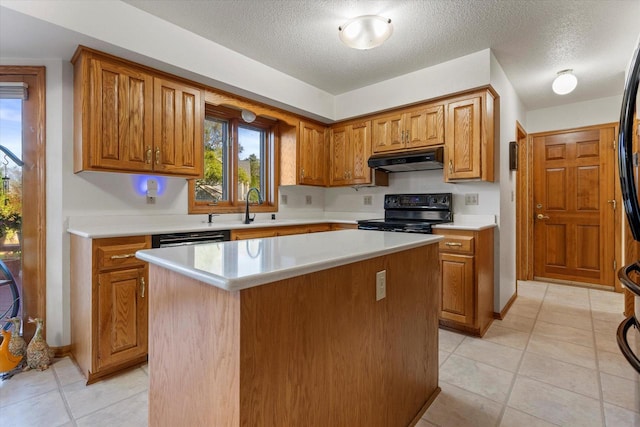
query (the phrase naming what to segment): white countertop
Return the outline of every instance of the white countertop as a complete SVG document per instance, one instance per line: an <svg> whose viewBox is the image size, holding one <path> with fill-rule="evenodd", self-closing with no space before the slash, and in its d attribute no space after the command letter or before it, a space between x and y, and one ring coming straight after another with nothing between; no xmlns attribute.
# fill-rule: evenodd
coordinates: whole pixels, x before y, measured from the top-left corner
<svg viewBox="0 0 640 427"><path fill-rule="evenodd" d="M432 228L439 229L467 230L472 231L479 231L497 226L494 215L474 215L454 214L454 222L435 225Z"/></svg>
<svg viewBox="0 0 640 427"><path fill-rule="evenodd" d="M357 230L344 230L334 232L306 234L195 245L143 250L136 253L137 258L228 291L236 291L347 264L438 242L444 237L435 235Z"/></svg>
<svg viewBox="0 0 640 427"><path fill-rule="evenodd" d="M356 220L340 219L310 218L304 219L297 219L257 220L249 224L245 224L240 220L230 220L214 221L210 224L204 221L183 221L179 220L141 223L137 221L129 221L125 220L117 224L106 224L102 223L69 225L67 232L86 238L99 238L159 234L168 233L240 229L251 228L276 227L323 223L339 223L356 224Z"/></svg>

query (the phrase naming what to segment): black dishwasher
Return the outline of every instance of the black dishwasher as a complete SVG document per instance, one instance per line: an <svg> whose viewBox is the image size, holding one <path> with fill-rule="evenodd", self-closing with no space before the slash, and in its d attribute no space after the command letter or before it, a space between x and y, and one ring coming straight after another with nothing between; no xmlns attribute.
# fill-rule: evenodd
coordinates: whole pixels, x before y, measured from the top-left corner
<svg viewBox="0 0 640 427"><path fill-rule="evenodd" d="M230 230L211 230L209 231L203 231L161 234L152 235L152 248L179 246L228 241L230 240Z"/></svg>

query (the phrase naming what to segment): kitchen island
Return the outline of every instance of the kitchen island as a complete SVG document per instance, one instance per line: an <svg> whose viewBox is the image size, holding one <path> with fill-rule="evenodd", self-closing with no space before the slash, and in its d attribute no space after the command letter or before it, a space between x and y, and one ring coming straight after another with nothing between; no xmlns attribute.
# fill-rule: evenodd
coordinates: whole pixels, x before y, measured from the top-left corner
<svg viewBox="0 0 640 427"><path fill-rule="evenodd" d="M330 232L138 251L137 257L150 263L149 290L149 425L280 426L405 426L415 424L438 393L438 320L440 285L437 243L441 236L356 230ZM386 271L385 296L377 288L377 273Z"/></svg>

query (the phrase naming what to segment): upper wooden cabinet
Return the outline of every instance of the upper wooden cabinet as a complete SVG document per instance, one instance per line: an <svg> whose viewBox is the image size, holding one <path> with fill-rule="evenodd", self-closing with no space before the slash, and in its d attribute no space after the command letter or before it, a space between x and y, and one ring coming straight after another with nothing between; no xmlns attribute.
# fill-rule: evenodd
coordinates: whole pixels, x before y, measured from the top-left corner
<svg viewBox="0 0 640 427"><path fill-rule="evenodd" d="M444 175L445 181L470 180L494 181L494 95L486 90L450 100L447 104L447 110Z"/></svg>
<svg viewBox="0 0 640 427"><path fill-rule="evenodd" d="M306 122L301 121L299 127L297 156L298 174L298 184L303 185L308 185L325 186L327 183L327 139L328 129L325 127Z"/></svg>
<svg viewBox="0 0 640 427"><path fill-rule="evenodd" d="M430 104L418 109L386 115L374 119L372 123L372 152L377 153L401 150L422 148L444 143L444 104Z"/></svg>
<svg viewBox="0 0 640 427"><path fill-rule="evenodd" d="M72 60L74 67L74 172L87 170L161 174L190 177L202 176L203 170L203 137L204 97L201 89L135 64L79 46Z"/></svg>
<svg viewBox="0 0 640 427"><path fill-rule="evenodd" d="M371 121L366 121L357 123L335 127L331 129L330 152L330 168L329 185L333 186L366 184L371 183L371 171L367 164L368 159L371 153Z"/></svg>

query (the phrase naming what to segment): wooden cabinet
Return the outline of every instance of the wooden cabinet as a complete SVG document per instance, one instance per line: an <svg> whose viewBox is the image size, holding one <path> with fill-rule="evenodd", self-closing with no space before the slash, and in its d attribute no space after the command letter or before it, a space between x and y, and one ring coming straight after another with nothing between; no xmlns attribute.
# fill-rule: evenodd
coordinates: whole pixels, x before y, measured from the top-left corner
<svg viewBox="0 0 640 427"><path fill-rule="evenodd" d="M203 139L204 97L201 89L147 68L80 46L72 60L74 67L74 171L108 171L138 173L151 173L178 176L197 177L203 174Z"/></svg>
<svg viewBox="0 0 640 427"><path fill-rule="evenodd" d="M444 143L444 104L429 104L418 109L396 113L372 119L372 149L373 153L423 148Z"/></svg>
<svg viewBox="0 0 640 427"><path fill-rule="evenodd" d="M442 279L442 288L440 306L440 326L482 336L486 331L493 320L494 268L493 261L493 248L494 228L480 231L452 230L434 229L434 234L444 235L445 239L439 242L440 260Z"/></svg>
<svg viewBox="0 0 640 427"><path fill-rule="evenodd" d="M281 236L319 232L332 231L331 224L325 223L321 223L317 224L312 224L288 226L278 226L257 228L245 229L237 229L231 230L231 240L241 240L261 238Z"/></svg>
<svg viewBox="0 0 640 427"><path fill-rule="evenodd" d="M444 176L446 182L461 180L473 180L494 181L494 113L494 96L490 91L486 90L450 100L447 104L447 109Z"/></svg>
<svg viewBox="0 0 640 427"><path fill-rule="evenodd" d="M154 113L154 172L159 173L186 176L201 176L203 172L203 149L203 130L204 110L203 95L201 90L184 84L180 82L156 77L154 81L154 100L155 104Z"/></svg>
<svg viewBox="0 0 640 427"><path fill-rule="evenodd" d="M151 240L149 236L89 239L71 235L71 351L82 372L87 378L88 383L127 367L146 362L148 343L148 268L147 264L135 257L135 251L150 248Z"/></svg>
<svg viewBox="0 0 640 427"><path fill-rule="evenodd" d="M334 186L364 184L371 183L371 171L367 163L371 153L371 120L362 122L335 127L331 129L330 152L330 168L329 185Z"/></svg>
<svg viewBox="0 0 640 427"><path fill-rule="evenodd" d="M307 185L325 186L327 182L327 128L310 123L301 121L299 126L298 145L297 155L298 157L298 167L299 177L298 184Z"/></svg>

